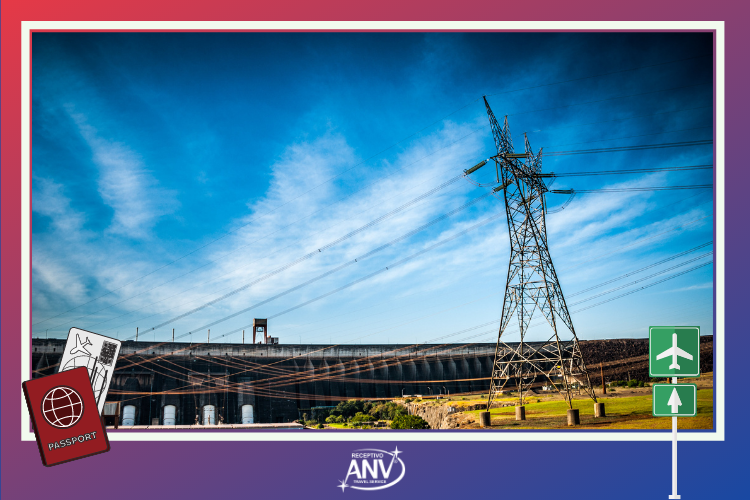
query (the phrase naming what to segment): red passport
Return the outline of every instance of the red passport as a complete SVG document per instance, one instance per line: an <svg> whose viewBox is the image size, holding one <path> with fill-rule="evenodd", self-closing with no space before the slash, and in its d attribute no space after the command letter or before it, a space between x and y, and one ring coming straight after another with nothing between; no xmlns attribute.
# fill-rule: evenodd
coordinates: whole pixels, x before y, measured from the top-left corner
<svg viewBox="0 0 750 500"><path fill-rule="evenodd" d="M29 381L22 384L27 405L32 421L43 464L50 466L109 451L110 447L106 432L102 423L86 367L80 367Z"/></svg>

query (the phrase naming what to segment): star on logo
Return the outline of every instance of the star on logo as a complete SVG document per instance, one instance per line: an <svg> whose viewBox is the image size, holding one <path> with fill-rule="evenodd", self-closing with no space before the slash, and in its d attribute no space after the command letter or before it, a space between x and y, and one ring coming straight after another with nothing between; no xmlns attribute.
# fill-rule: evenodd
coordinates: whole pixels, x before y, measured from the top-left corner
<svg viewBox="0 0 750 500"><path fill-rule="evenodd" d="M348 486L346 483L346 479L339 482L342 483L338 486L337 487L341 488L343 493Z"/></svg>
<svg viewBox="0 0 750 500"><path fill-rule="evenodd" d="M397 455L404 452L399 451L396 446L394 452L392 452L393 459L397 459Z"/></svg>

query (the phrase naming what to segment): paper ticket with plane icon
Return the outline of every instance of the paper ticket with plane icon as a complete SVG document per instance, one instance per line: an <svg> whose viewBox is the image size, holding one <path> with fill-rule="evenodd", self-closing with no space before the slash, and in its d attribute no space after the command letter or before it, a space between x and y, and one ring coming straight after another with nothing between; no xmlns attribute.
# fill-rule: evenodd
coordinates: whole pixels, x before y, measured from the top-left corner
<svg viewBox="0 0 750 500"><path fill-rule="evenodd" d="M104 405L121 345L121 341L101 335L76 328L71 328L67 340L59 368L59 372L81 367L87 367L90 380L100 415Z"/></svg>

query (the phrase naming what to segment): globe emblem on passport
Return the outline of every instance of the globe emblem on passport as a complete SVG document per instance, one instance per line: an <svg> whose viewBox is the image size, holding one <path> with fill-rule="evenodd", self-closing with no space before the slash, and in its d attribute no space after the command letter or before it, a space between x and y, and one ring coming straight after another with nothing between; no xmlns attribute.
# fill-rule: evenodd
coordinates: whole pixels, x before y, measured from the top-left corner
<svg viewBox="0 0 750 500"><path fill-rule="evenodd" d="M101 397L103 389L106 387L106 378L107 372L103 365L94 358L89 356L78 356L71 359L65 364L60 371L65 371L80 367L86 367L89 373L89 376L97 404Z"/></svg>
<svg viewBox="0 0 750 500"><path fill-rule="evenodd" d="M42 413L46 421L51 425L58 428L68 428L74 426L80 419L83 414L84 407L82 399L79 393L69 387L63 386L58 386L48 391L43 399L42 406Z"/></svg>

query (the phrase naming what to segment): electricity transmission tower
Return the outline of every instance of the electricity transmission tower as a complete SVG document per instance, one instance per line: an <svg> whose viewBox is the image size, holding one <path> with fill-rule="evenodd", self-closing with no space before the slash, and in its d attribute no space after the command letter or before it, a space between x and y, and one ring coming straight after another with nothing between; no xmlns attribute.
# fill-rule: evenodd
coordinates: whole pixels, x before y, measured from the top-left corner
<svg viewBox="0 0 750 500"><path fill-rule="evenodd" d="M572 409L572 393L574 385L583 390L596 402L596 397L592 388L574 328L548 248L545 215L545 193L548 189L543 179L552 175L542 173L542 149L535 156L525 136L525 152L515 154L506 117L501 129L485 97L485 104L498 154L489 159L495 161L498 186L494 189L495 194L503 190L510 240L510 259L488 402L488 411L495 398L511 379L515 381L521 405L532 386L545 379L565 396L568 406ZM545 342L524 342L532 318L538 309L552 328L552 334ZM503 340L503 335L516 312L520 329L520 344L510 345ZM486 160L464 172L468 175L485 165Z"/></svg>

